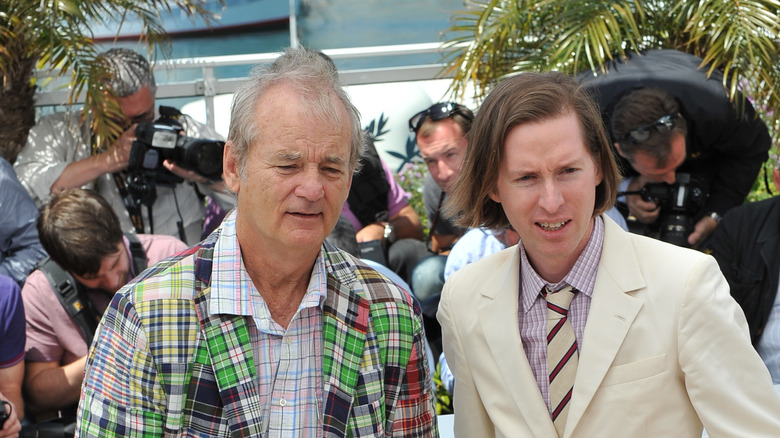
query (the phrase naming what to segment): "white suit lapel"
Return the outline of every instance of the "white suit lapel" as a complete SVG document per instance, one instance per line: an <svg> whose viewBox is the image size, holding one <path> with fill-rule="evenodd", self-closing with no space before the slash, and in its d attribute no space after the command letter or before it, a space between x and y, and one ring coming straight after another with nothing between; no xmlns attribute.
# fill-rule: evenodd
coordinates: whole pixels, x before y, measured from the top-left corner
<svg viewBox="0 0 780 438"><path fill-rule="evenodd" d="M605 239L594 290L580 352L577 374L564 437L570 436L592 400L595 393L601 384L638 312L643 303L626 293L642 288L646 285L637 263L633 245L627 233L606 216L602 216L605 223Z"/></svg>
<svg viewBox="0 0 780 438"><path fill-rule="evenodd" d="M506 259L504 265L496 270L497 275L487 281L484 289L480 291L481 299L477 310L481 327L493 356L483 360L493 360L499 369L507 390L512 396L521 416L533 432L534 437L540 438L557 436L545 402L542 397L522 346L518 323L519 263L519 250L515 247Z"/></svg>

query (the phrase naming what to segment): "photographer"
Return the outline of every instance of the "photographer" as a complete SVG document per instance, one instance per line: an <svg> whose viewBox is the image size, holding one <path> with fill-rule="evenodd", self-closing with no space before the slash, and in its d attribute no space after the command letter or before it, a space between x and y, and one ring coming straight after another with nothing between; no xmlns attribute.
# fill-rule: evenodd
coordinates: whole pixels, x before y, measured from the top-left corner
<svg viewBox="0 0 780 438"><path fill-rule="evenodd" d="M657 226L662 217L672 214L681 220L690 220L691 224L682 243L698 248L716 228L721 216L730 209L741 204L750 190L763 162L767 159L771 141L765 124L756 117L754 109L740 92L732 103L723 85L723 74L716 70L707 77L707 67L700 68L702 60L686 53L670 50L652 50L641 54L631 54L627 60L615 60L605 64L606 73L588 71L579 77L581 83L593 92L611 129L612 138L625 178L620 192L638 193L647 183L665 183L671 185L668 190L686 189L688 184L677 181L681 172L690 175L691 190L700 190L706 199L700 209L691 204L678 206L680 211L664 211L657 202L634 194L618 200L625 203L629 214L642 224Z"/></svg>
<svg viewBox="0 0 780 438"><path fill-rule="evenodd" d="M170 160L163 162L164 169L185 181L162 184L147 181L155 193L142 199L149 204L145 209L138 194L132 192L133 185L127 170L138 123L156 120L155 101L156 85L149 64L144 57L129 49L112 49L98 56L96 62L102 64L111 75L107 85L118 95L120 108L124 115L127 128L106 150L93 151L93 140L88 122L82 122L82 111L56 113L43 117L29 133L27 144L20 153L15 164L15 170L21 182L39 206L45 203L50 195L62 189L80 187L96 189L111 205L119 217L124 231L173 235L191 244L200 240L206 206L196 190L195 183L202 194L223 198L216 193L225 189L221 182L212 183L209 179ZM177 120L185 136L192 138L222 139L215 131L185 115L180 115ZM230 203L225 203L222 208L231 208Z"/></svg>
<svg viewBox="0 0 780 438"><path fill-rule="evenodd" d="M124 235L117 216L110 205L98 194L93 191L76 188L58 191L41 210L37 225L41 242L49 255L53 264L45 262L29 276L22 289L22 297L26 314L26 331L24 388L28 404L38 426L53 418L66 424L75 422L75 409L79 396L86 356L97 323L115 293L148 266L185 249L186 245L174 237L165 235ZM80 303L66 307L64 303Z"/></svg>

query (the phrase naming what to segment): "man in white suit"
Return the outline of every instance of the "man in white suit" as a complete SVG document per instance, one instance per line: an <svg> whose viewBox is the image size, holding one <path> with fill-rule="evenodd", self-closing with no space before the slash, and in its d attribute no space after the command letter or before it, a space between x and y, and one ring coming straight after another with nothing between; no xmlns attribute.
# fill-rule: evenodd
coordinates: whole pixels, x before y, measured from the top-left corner
<svg viewBox="0 0 780 438"><path fill-rule="evenodd" d="M437 317L442 325L444 350L455 377L455 430L458 437L592 438L597 437L701 437L703 425L711 437L780 437L780 402L772 387L768 372L751 345L744 316L730 296L728 287L713 257L624 231L602 213L613 206L620 176L597 108L573 80L560 73L523 73L500 83L485 100L472 127L464 169L455 185L448 208L461 213L461 226L499 228L511 224L520 235L521 243L468 266L447 279ZM574 297L565 316L576 352L566 366L574 365L568 395L551 404L550 393L556 394L562 378L555 376L555 392L548 373L548 337L548 305L545 298L572 287Z"/></svg>

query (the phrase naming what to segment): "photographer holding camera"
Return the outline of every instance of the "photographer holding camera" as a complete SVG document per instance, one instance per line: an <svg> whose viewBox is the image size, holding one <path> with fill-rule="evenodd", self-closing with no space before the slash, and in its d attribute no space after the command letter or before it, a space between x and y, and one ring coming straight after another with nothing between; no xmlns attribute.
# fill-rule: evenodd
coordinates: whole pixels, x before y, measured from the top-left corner
<svg viewBox="0 0 780 438"><path fill-rule="evenodd" d="M116 93L127 128L106 150L93 151L93 140L88 122L82 122L82 111L56 113L43 117L30 131L26 145L20 153L14 166L19 179L40 208L52 194L63 189L80 187L96 189L110 203L120 219L124 231L174 235L190 245L200 240L205 212L205 204L197 192L217 198L225 209L233 206L219 193L225 189L221 181L221 171L205 176L171 156L163 156L159 164L141 170L142 165L130 166L132 151L143 145L139 153L144 158L151 145L138 138L137 127L156 119L169 126L175 126L181 139L205 138L220 144L222 139L216 131L175 110L157 119L155 108L155 80L147 60L134 51L122 48L109 50L96 57L96 64L104 66L110 75L107 85Z"/></svg>
<svg viewBox="0 0 780 438"><path fill-rule="evenodd" d="M625 203L629 214L642 224L667 230L673 238L662 239L685 246L700 247L715 229L724 213L743 202L768 155L771 142L766 126L755 114L755 110L740 92L732 103L724 87L722 73L715 69L709 76L699 57L672 50L653 50L638 54L632 54L625 60L614 60L605 65L606 74L590 72L580 75L580 82L592 91L611 129L612 138L625 178L619 190L629 194L618 201ZM667 202L648 194L652 192L666 194Z"/></svg>

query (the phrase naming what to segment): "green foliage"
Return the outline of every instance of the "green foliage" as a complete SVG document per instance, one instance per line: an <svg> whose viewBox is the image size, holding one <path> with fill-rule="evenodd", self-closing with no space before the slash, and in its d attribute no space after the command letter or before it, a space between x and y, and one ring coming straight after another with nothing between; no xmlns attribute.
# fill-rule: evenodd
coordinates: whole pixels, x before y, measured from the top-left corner
<svg viewBox="0 0 780 438"><path fill-rule="evenodd" d="M415 210L422 221L425 237L427 239L429 231L428 217L425 210L423 199L423 186L425 175L427 171L425 163L418 159L405 163L395 175L397 181L401 187L411 195L410 204Z"/></svg>
<svg viewBox="0 0 780 438"><path fill-rule="evenodd" d="M203 0L144 0L138 1L116 0L4 0L0 5L0 82L7 86L0 88L0 98L7 98L28 84L34 84L33 69L42 71L51 70L56 77L69 77L70 102L83 93L85 99L85 106L91 114L92 129L99 143L119 135L125 124L115 96L103 87L101 79L106 75L105 69L93 68L93 62L98 53L90 26L96 23L113 23L116 17L121 17L122 23L127 17L140 18L146 31L141 40L147 44L149 54L153 54L155 45L162 44L163 53L169 53L170 49L166 42L166 34L161 21L161 14L178 9L193 17L198 16L209 22L213 19L213 14L204 8ZM14 127L5 127L1 129L14 129ZM28 103L32 110L33 101Z"/></svg>
<svg viewBox="0 0 780 438"><path fill-rule="evenodd" d="M454 412L452 402L452 395L447 390L441 380L441 364L437 363L433 378L435 388L436 402L436 411L437 415L453 414Z"/></svg>

